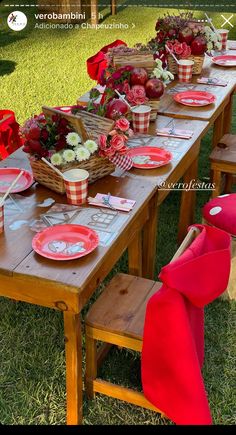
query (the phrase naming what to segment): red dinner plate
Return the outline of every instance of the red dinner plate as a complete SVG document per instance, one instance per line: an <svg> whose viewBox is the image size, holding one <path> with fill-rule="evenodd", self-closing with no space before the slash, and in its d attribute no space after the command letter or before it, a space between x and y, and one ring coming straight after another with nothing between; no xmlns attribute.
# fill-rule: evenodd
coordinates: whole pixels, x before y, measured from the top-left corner
<svg viewBox="0 0 236 435"><path fill-rule="evenodd" d="M63 225L56 225L45 229L35 235L32 241L32 247L37 253L47 258L57 260L70 260L85 256L94 250L98 246L99 240L98 234L93 230L88 227L74 224L67 224Z"/></svg>
<svg viewBox="0 0 236 435"><path fill-rule="evenodd" d="M134 148L129 150L129 155L132 159L133 163L133 167L143 169L152 169L163 166L169 163L172 158L172 154L169 152L163 149L155 147L151 147L145 146L147 147L140 147Z"/></svg>
<svg viewBox="0 0 236 435"><path fill-rule="evenodd" d="M23 169L17 168L0 168L0 193L5 193L13 181L21 171ZM17 182L13 189L12 189L10 193L17 193L25 190L31 186L33 182L34 181L33 176L29 171L25 170L24 171L24 172Z"/></svg>
<svg viewBox="0 0 236 435"><path fill-rule="evenodd" d="M225 67L232 66L236 66L236 55L219 55L221 56L216 56L212 58L212 62L218 65L223 66L227 66Z"/></svg>
<svg viewBox="0 0 236 435"><path fill-rule="evenodd" d="M184 92L180 92L174 95L174 100L179 103L185 105L193 107L200 107L208 105L214 103L216 99L214 95L213 94L209 92L199 91L186 91Z"/></svg>

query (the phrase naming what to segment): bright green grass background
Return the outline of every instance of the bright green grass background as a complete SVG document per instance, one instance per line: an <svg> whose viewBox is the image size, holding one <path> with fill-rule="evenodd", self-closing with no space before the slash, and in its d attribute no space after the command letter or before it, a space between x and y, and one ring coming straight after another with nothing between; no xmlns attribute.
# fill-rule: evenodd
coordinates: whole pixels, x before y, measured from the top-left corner
<svg viewBox="0 0 236 435"><path fill-rule="evenodd" d="M155 8L133 8L121 7L116 17L107 16L108 9L101 9L106 23L114 22L135 23L136 28L126 31L112 30L86 31L78 30L66 31L38 30L34 29L33 10L25 9L30 25L19 34L7 30L5 22L8 14L12 9L1 7L3 1L0 6L0 107L14 110L20 123L32 114L40 112L42 104L51 105L65 105L75 103L77 97L87 90L94 84L87 76L85 62L87 58L95 53L102 46L118 38L122 39L131 45L139 41L145 42L155 35L154 27L157 17L167 10ZM65 363L62 313L47 309L22 303L16 303L0 298L0 422L4 424L65 424ZM206 359L203 374L215 424L236 424L235 411L235 303L216 301L206 308ZM102 424L167 425L171 423L152 412L99 395L94 402L89 402L84 397L84 424ZM177 247L176 240L180 194L175 192L170 194L161 207L158 235L158 246L156 272L171 259ZM118 350L112 352L101 373L108 379L122 381L128 385L140 386L139 372L140 364L139 356L133 352ZM199 178L209 177L208 157L211 146L211 131L202 141L199 169ZM209 192L197 193L196 222L201 222L201 208L209 197ZM127 255L125 254L117 264L108 278L118 271L127 271ZM210 12L216 27L220 27L222 21L219 12ZM231 3L225 1L217 10L229 11L222 5ZM235 29L230 31L230 39L236 39ZM203 12L196 11L196 16L203 19ZM192 2L192 8L196 10L196 6L198 2ZM88 308L88 304L82 314L83 319ZM141 4L140 0L132 4Z"/></svg>

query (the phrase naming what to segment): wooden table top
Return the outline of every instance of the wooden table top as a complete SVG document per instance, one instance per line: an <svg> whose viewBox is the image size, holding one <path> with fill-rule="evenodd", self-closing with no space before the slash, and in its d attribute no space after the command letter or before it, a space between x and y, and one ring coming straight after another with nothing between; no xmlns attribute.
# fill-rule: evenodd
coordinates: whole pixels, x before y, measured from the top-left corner
<svg viewBox="0 0 236 435"><path fill-rule="evenodd" d="M3 234L0 235L0 255L1 259L0 270L0 274L11 276L15 274L20 274L57 282L69 287L73 287L73 291L77 291L82 290L90 279L103 264L103 270L106 270L106 258L111 255L114 244L118 244L122 236L123 231L129 227L132 229L132 225L148 202L156 188L152 183L147 183L144 179L138 183L134 180L128 177L120 178L112 176L107 176L89 186L89 195L94 196L97 192L106 193L111 192L111 194L136 200L136 204L133 210L129 213L128 218L123 227L120 235L107 247L103 247L99 246L95 251L84 257L70 261L57 262L43 257L34 252L31 245L33 237L36 233L31 230L28 225L23 225L19 230L11 231L5 217L5 226ZM22 210L16 219L30 221L39 218L40 214L44 213L49 209L38 207L38 204L49 197L54 199L58 203L66 203L66 196L58 194L34 182L31 188L22 193L25 201L21 204ZM18 167L30 170L28 159L23 151L19 150L0 163L0 167Z"/></svg>
<svg viewBox="0 0 236 435"><path fill-rule="evenodd" d="M210 58L206 56L204 62L202 71L200 75L194 75L190 84L180 83L176 78L172 83L168 85L164 94L160 101L160 105L158 111L159 114L163 114L177 118L196 119L206 120L213 122L215 119L225 101L230 97L236 86L236 67L224 67L216 65L212 62ZM176 102L172 97L178 92L187 91L185 90L202 91L206 91L215 95L216 99L216 103L201 107L192 107L183 105ZM201 84L196 83L199 77L207 77L211 78L215 77L219 77L228 82L226 87ZM227 54L236 54L235 50L229 50Z"/></svg>
<svg viewBox="0 0 236 435"><path fill-rule="evenodd" d="M153 183L158 187L163 183L176 178L177 171L180 165L187 165L188 158L188 154L196 143L198 141L204 136L208 128L208 122L196 120L191 120L191 121L184 119L174 119L169 117L158 115L156 121L150 123L149 135L136 135L127 142L130 147L143 146L156 146L167 150L172 153L173 159L169 164L159 168L146 170L132 168L129 172L128 176L138 176L146 179ZM157 128L159 129L172 126L174 120L176 130L177 129L185 129L194 131L191 139L184 139L156 136L155 132Z"/></svg>
<svg viewBox="0 0 236 435"><path fill-rule="evenodd" d="M236 86L236 67L224 67L216 65L212 62L210 57L206 56L204 62L202 71L200 75L194 75L190 84L179 83L177 78L168 85L162 98L161 97L158 113L167 116L171 116L175 118L196 119L213 122L216 118L222 106L234 90ZM216 96L216 103L202 107L193 107L187 106L177 103L173 100L173 94L187 89L211 92ZM198 84L196 83L198 77L207 77L211 78L215 77L219 77L228 82L226 87ZM78 98L78 103L86 106L89 100L89 92L88 92ZM228 50L227 54L236 55L236 50ZM176 91L174 88L177 86Z"/></svg>
<svg viewBox="0 0 236 435"><path fill-rule="evenodd" d="M89 186L89 195L94 196L97 192L106 193L111 192L111 194L136 200L136 204L124 225L122 231L110 246L106 247L99 246L96 250L87 256L71 261L58 262L42 257L33 251L31 245L34 234L27 225L23 225L20 230L12 231L5 220L5 229L0 238L0 254L1 258L0 273L10 276L18 274L59 282L64 285L73 287L73 291L79 292L85 288L91 278L101 266L106 270L106 260L112 252L112 247L119 242L125 229L133 224L152 196L158 185L164 181L178 180L188 165L188 154L207 128L208 123L200 121L194 121L189 125L186 120L176 120L176 127L185 128L192 128L194 132L193 138L189 140L180 139L176 140L160 137L154 139L156 145L165 147L173 153L173 161L165 167L144 171L133 169L121 177L107 176ZM25 203L30 202L30 207L22 205L24 209L17 219L31 221L47 210L36 206L48 197L53 198L58 203L66 203L66 197L35 183L31 188L21 194L25 197ZM30 166L25 153L19 150L0 163L0 167L20 167L30 170ZM168 126L171 118L158 116L157 127ZM144 142L153 140L153 136L143 135L142 138L135 139ZM150 134L155 128L154 122L150 129ZM138 145L133 142L132 146ZM180 166L182 172L179 174ZM140 178L137 183L137 177Z"/></svg>

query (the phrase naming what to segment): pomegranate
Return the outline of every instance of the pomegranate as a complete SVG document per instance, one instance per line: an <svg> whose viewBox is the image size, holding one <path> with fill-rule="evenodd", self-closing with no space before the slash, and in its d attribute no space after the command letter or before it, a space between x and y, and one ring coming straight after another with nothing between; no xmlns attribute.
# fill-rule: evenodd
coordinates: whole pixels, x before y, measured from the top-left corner
<svg viewBox="0 0 236 435"><path fill-rule="evenodd" d="M149 79L145 86L146 94L148 98L151 98L158 99L163 95L165 87L162 81L156 78L151 78L153 79Z"/></svg>
<svg viewBox="0 0 236 435"><path fill-rule="evenodd" d="M119 116L123 115L126 115L129 109L127 104L121 100L119 99L114 99L110 101L107 106L106 117L112 119L116 120Z"/></svg>
<svg viewBox="0 0 236 435"><path fill-rule="evenodd" d="M204 36L198 36L192 41L191 46L191 51L193 55L203 55L206 50L207 52L207 42Z"/></svg>
<svg viewBox="0 0 236 435"><path fill-rule="evenodd" d="M148 73L145 68L140 68L136 67L138 68L134 68L131 74L131 79L130 77L131 85L145 85L145 84L148 80Z"/></svg>

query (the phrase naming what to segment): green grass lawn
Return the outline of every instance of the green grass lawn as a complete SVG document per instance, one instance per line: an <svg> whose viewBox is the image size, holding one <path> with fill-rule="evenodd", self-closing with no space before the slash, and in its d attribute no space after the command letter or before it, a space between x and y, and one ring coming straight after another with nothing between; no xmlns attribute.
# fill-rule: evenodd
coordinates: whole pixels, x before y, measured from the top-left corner
<svg viewBox="0 0 236 435"><path fill-rule="evenodd" d="M130 45L139 41L144 42L154 36L155 20L166 11L155 7L141 8L121 7L116 17L107 16L104 22L122 22L135 25L134 29L130 28L122 33L118 30L109 31L63 30L59 31L34 29L34 21L29 14L29 9L25 9L29 19L29 26L19 34L6 30L5 19L11 10L0 5L0 95L1 107L14 110L18 120L22 123L30 114L40 113L42 105L66 105L75 103L77 96L88 90L94 83L87 77L85 61L102 46L120 37ZM16 303L0 298L0 424L65 424L65 362L62 313L47 309L22 303ZM206 308L206 357L203 374L215 425L235 424L235 303L216 301ZM90 425L104 424L115 425L129 424L156 425L168 425L172 423L152 412L103 396L98 396L95 401L90 402L84 398L84 423ZM180 196L178 191L170 194L161 207L158 235L158 246L156 272L171 259L177 247L176 239ZM101 373L108 379L116 379L140 388L140 363L139 356L133 352L119 350L113 351ZM201 179L209 176L208 156L211 148L211 132L203 139L199 164L199 175ZM196 222L201 222L201 208L209 197L209 192L198 192L197 197ZM124 254L108 278L118 271L127 271L127 254ZM216 6L211 14L217 27L221 25L221 19ZM230 33L230 39L236 39L235 28ZM221 1L218 10L228 11ZM196 10L196 16L202 19L203 13ZM88 304L82 314L83 319L88 308ZM106 16L108 9L101 11ZM236 132L234 110L234 132Z"/></svg>

